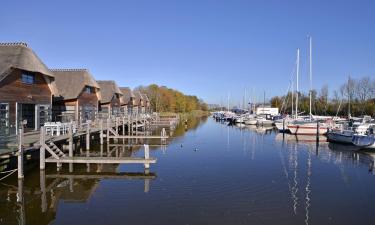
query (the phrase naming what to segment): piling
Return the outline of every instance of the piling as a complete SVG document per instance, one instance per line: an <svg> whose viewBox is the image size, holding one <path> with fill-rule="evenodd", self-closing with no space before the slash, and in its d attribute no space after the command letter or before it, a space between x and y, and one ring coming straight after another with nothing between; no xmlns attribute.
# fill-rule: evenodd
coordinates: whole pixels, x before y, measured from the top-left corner
<svg viewBox="0 0 375 225"><path fill-rule="evenodd" d="M86 137L86 150L88 151L90 148L90 124L91 123L87 122Z"/></svg>
<svg viewBox="0 0 375 225"><path fill-rule="evenodd" d="M23 144L23 128L20 128L19 131L19 137L18 154L18 179L23 179L24 177L23 168L24 160L23 162L24 156L23 147L22 142Z"/></svg>
<svg viewBox="0 0 375 225"><path fill-rule="evenodd" d="M149 159L149 145L145 144L144 145L144 157L145 159ZM149 169L150 168L150 164L149 163L145 163L144 165L145 169Z"/></svg>
<svg viewBox="0 0 375 225"><path fill-rule="evenodd" d="M104 120L100 119L100 144L103 145L103 121Z"/></svg>
<svg viewBox="0 0 375 225"><path fill-rule="evenodd" d="M41 144L40 151L40 170L44 170L45 168L45 127L41 127L40 132L40 146Z"/></svg>

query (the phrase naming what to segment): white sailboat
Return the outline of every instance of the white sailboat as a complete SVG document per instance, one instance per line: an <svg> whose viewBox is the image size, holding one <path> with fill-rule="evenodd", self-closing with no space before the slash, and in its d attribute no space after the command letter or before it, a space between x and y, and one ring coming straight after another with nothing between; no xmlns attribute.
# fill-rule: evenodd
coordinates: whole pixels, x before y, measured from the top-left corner
<svg viewBox="0 0 375 225"><path fill-rule="evenodd" d="M312 102L312 39L310 35L309 37L309 49L310 47L309 56L309 69L310 89L309 94L310 100L310 104L309 120L307 121L296 120L289 124L288 123L288 128L292 134L313 135L321 135L326 134L330 125L324 122L316 121L313 120L312 114L311 112L312 106L311 100ZM297 69L297 83L296 104L296 118L298 118L298 85L299 63L299 52L298 50Z"/></svg>

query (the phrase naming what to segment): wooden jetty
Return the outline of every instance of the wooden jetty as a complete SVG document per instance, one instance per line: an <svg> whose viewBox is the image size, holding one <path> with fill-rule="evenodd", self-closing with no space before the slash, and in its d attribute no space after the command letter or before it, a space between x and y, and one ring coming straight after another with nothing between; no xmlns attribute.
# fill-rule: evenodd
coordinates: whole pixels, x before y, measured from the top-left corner
<svg viewBox="0 0 375 225"><path fill-rule="evenodd" d="M74 156L74 139L79 139L86 142L86 151L90 153L90 147L93 135L99 135L100 143L102 146L105 140L110 147L111 145L110 140L114 140L117 144L118 140L147 139L160 139L161 143L159 146L166 146L166 141L169 137L166 133L165 128L162 129L160 135L136 135L139 128L135 125L141 125L143 131L151 127L146 125L150 122L151 118L123 116L109 119L105 121L101 120L85 123L74 129L74 122L70 123L66 131L58 136L46 132L46 127L42 126L38 135L34 133L28 137L28 140L25 145L25 136L22 129L19 130L17 150L13 150L7 153L9 157L15 154L18 158L18 177L23 178L24 174L23 169L25 152L39 149L40 163L40 169L44 171L46 163L56 163L58 171L64 163L71 165L79 163L92 164L143 164L145 169L149 169L151 164L157 163L157 159L150 157L149 145L143 145L144 149L144 157L123 157L116 154L116 157L108 155L104 157L102 156ZM68 142L68 152L66 152L58 146L57 142Z"/></svg>

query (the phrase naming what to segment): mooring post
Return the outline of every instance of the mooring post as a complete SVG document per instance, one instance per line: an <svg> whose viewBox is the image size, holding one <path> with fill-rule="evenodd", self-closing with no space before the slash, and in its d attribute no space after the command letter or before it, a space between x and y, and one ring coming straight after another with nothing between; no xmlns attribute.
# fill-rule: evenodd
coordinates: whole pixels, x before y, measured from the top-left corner
<svg viewBox="0 0 375 225"><path fill-rule="evenodd" d="M119 123L119 119L117 116L115 119L115 127L116 133L118 133Z"/></svg>
<svg viewBox="0 0 375 225"><path fill-rule="evenodd" d="M109 134L110 122L108 118L107 120L107 128L106 132L107 146L109 143Z"/></svg>
<svg viewBox="0 0 375 225"><path fill-rule="evenodd" d="M69 157L73 157L73 126L72 121L69 125L69 134L68 132L69 138L68 137L69 146ZM73 163L69 163L69 172L73 172Z"/></svg>
<svg viewBox="0 0 375 225"><path fill-rule="evenodd" d="M150 180L149 179L145 179L144 182L144 193L148 193L150 188Z"/></svg>
<svg viewBox="0 0 375 225"><path fill-rule="evenodd" d="M86 150L89 151L90 147L90 122L87 122L86 137Z"/></svg>
<svg viewBox="0 0 375 225"><path fill-rule="evenodd" d="M100 122L100 144L103 145L103 121L101 118L99 124Z"/></svg>
<svg viewBox="0 0 375 225"><path fill-rule="evenodd" d="M23 179L24 177L23 168L24 160L23 162L24 157L23 150L23 128L20 128L18 134L19 132L19 137L18 154L18 179Z"/></svg>
<svg viewBox="0 0 375 225"><path fill-rule="evenodd" d="M122 134L125 135L125 116L123 116L122 119Z"/></svg>
<svg viewBox="0 0 375 225"><path fill-rule="evenodd" d="M47 200L46 187L46 183L45 170L40 170L40 183L41 199L41 209L43 213L47 211Z"/></svg>
<svg viewBox="0 0 375 225"><path fill-rule="evenodd" d="M320 124L318 119L317 124L317 134L316 139L319 140L320 130Z"/></svg>
<svg viewBox="0 0 375 225"><path fill-rule="evenodd" d="M144 145L144 157L145 159L149 159L149 145L145 144ZM150 168L150 164L149 163L145 163L144 166L145 169L149 169Z"/></svg>
<svg viewBox="0 0 375 225"><path fill-rule="evenodd" d="M43 125L40 130L40 147L41 145L40 150L40 170L44 170L45 168L45 128Z"/></svg>

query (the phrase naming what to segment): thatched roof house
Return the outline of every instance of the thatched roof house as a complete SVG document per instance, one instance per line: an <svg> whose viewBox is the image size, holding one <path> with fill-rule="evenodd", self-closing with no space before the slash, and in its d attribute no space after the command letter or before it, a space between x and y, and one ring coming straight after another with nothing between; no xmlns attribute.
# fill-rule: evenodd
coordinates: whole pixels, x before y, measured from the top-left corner
<svg viewBox="0 0 375 225"><path fill-rule="evenodd" d="M109 80L100 80L96 82L99 84L101 94L100 105L100 111L104 113L108 113L108 115L116 115L120 113L121 102L121 98L123 94L119 88L115 81Z"/></svg>
<svg viewBox="0 0 375 225"><path fill-rule="evenodd" d="M28 47L26 43L0 43L0 128L0 136L3 133L15 132L19 126L17 121L27 121L26 129L37 129L47 121L50 120L50 111L52 104L52 91L51 82L54 78L53 74L35 53L32 49Z"/></svg>
<svg viewBox="0 0 375 225"><path fill-rule="evenodd" d="M133 108L135 104L135 96L132 90L128 87L120 87L120 89L123 94L122 98L121 99L121 103L123 107L124 110L123 111L131 114L133 112Z"/></svg>
<svg viewBox="0 0 375 225"><path fill-rule="evenodd" d="M98 110L98 104L100 97L100 87L93 77L87 69L53 69L52 71L55 76L55 82L52 84L55 86L54 99L54 117L59 121L59 116L64 117L63 121L69 120L82 121L95 119L95 116Z"/></svg>

